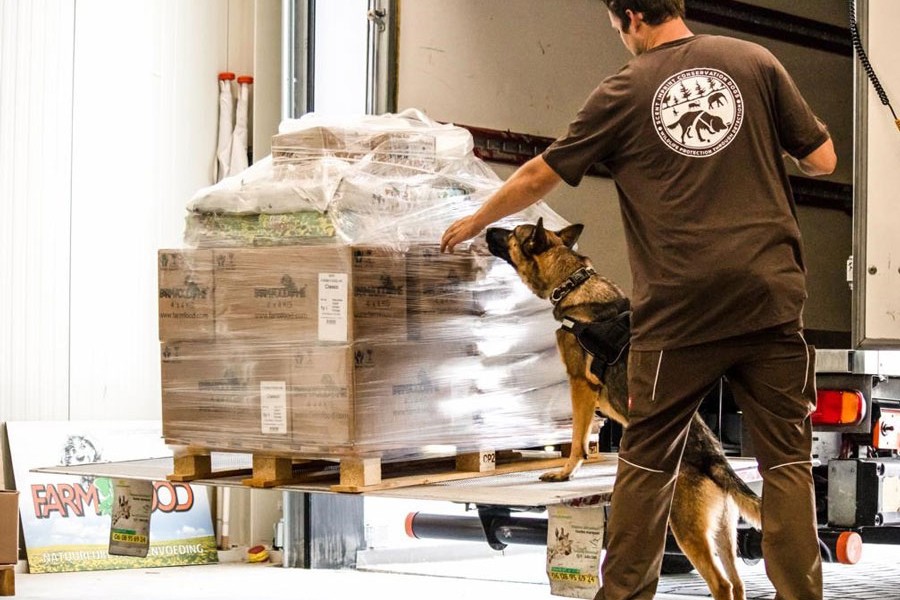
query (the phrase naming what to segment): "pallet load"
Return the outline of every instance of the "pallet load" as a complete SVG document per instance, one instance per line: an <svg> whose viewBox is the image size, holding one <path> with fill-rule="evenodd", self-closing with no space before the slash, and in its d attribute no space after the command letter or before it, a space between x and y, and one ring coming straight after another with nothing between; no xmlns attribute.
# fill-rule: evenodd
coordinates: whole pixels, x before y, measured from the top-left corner
<svg viewBox="0 0 900 600"><path fill-rule="evenodd" d="M344 471L357 464L363 486L378 480L381 464L439 455L455 456L459 464L489 453L564 443L570 438L571 417L566 376L555 350L555 324L548 304L527 291L509 265L487 253L483 237L452 254L441 254L438 245L442 232L452 221L472 211L503 182L473 154L471 135L463 128L435 123L418 112L330 121L313 114L283 123L273 142L273 154L248 170L201 191L189 202L184 247L158 252L163 434L167 442L201 457L204 451L244 452L276 465L279 474L262 483L269 486L291 478L292 463L332 461ZM552 228L568 224L540 202L515 221L543 219Z"/></svg>

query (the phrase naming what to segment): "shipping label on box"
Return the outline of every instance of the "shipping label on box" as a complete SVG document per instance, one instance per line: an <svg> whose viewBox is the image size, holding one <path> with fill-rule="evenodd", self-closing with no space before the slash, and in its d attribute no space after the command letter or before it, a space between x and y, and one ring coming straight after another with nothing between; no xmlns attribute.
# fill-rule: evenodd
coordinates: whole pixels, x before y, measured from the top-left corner
<svg viewBox="0 0 900 600"><path fill-rule="evenodd" d="M215 334L214 319L214 282L212 264L213 256L210 250L176 250L158 250L159 340L167 341L212 340Z"/></svg>
<svg viewBox="0 0 900 600"><path fill-rule="evenodd" d="M216 335L225 338L243 338L272 339L301 342L316 341L320 339L319 273L350 273L351 268L349 247L328 245L267 248L238 248L214 251L214 267L216 282ZM334 337L333 330L328 330L325 337Z"/></svg>
<svg viewBox="0 0 900 600"><path fill-rule="evenodd" d="M261 430L263 434L288 434L288 418L287 385L285 380L278 381L260 381Z"/></svg>
<svg viewBox="0 0 900 600"><path fill-rule="evenodd" d="M348 310L349 306L348 283L349 277L347 273L319 273L318 282L318 340L323 341L348 342L349 317Z"/></svg>

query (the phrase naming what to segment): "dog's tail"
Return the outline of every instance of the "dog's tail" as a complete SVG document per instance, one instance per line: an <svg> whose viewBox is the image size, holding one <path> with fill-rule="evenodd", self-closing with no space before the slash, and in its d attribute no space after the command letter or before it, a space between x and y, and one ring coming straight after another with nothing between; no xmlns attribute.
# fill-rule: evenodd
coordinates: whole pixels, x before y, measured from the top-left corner
<svg viewBox="0 0 900 600"><path fill-rule="evenodd" d="M722 460L717 461L711 467L713 478L735 502L741 515L749 524L757 529L761 529L761 499L736 473L726 459L722 456Z"/></svg>

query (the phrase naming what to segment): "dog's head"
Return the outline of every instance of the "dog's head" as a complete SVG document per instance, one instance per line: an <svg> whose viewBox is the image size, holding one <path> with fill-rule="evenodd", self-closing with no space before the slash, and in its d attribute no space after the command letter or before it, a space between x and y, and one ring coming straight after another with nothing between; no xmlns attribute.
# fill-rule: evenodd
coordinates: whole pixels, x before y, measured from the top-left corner
<svg viewBox="0 0 900 600"><path fill-rule="evenodd" d="M584 229L583 224L572 224L558 231L545 230L542 217L535 225L529 224L520 225L511 230L494 227L486 229L486 237L489 251L495 256L504 260L514 268L526 284L541 297L545 296L544 282L554 269L558 258L558 250L565 248L571 250Z"/></svg>
<svg viewBox="0 0 900 600"><path fill-rule="evenodd" d="M583 231L583 224L574 224L556 232L545 229L543 225L543 218L540 218L536 225L526 224L520 225L511 230L502 228L492 227L487 229L486 235L489 251L495 256L504 260L516 268L530 261L536 260L539 255L555 247L565 246L572 249Z"/></svg>

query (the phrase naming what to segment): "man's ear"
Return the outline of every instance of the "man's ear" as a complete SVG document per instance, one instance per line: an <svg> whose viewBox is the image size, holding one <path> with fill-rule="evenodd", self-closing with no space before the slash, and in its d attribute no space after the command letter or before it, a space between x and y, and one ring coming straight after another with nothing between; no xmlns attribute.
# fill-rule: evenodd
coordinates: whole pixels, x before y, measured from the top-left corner
<svg viewBox="0 0 900 600"><path fill-rule="evenodd" d="M565 245L571 249L579 238L584 228L584 224L574 224L568 226L557 232L557 234L561 239Z"/></svg>
<svg viewBox="0 0 900 600"><path fill-rule="evenodd" d="M627 29L622 30L627 33L634 33L636 28L640 26L643 22L644 17L643 13L639 12L632 11L631 9L626 9L627 25Z"/></svg>

